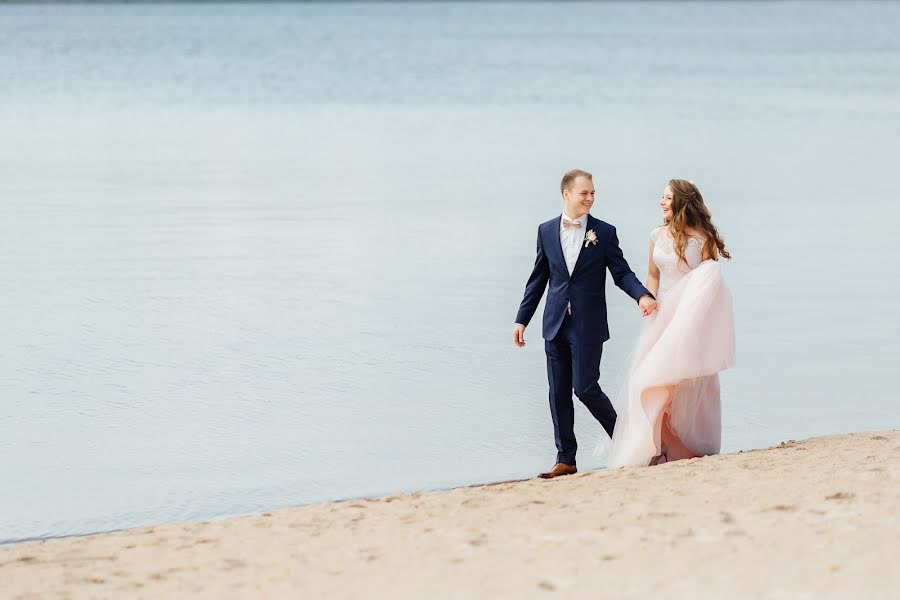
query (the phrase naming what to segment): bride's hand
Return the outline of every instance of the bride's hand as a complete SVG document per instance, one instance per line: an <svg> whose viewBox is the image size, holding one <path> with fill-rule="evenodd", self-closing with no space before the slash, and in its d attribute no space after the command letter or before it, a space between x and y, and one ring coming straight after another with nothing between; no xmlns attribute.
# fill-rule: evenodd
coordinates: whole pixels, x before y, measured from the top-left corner
<svg viewBox="0 0 900 600"><path fill-rule="evenodd" d="M639 309L644 317L649 316L653 312L657 310L657 303L654 299L649 296L642 296L639 301Z"/></svg>
<svg viewBox="0 0 900 600"><path fill-rule="evenodd" d="M514 344L522 348L525 344L524 336L525 326L516 322L513 332L513 338Z"/></svg>

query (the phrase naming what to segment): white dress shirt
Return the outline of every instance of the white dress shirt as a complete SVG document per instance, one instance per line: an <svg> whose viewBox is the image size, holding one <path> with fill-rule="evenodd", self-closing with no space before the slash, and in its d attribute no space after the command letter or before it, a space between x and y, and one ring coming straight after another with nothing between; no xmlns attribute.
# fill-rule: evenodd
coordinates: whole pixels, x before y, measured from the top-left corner
<svg viewBox="0 0 900 600"><path fill-rule="evenodd" d="M587 215L583 215L577 219L573 219L567 216L564 211L560 224L560 237L561 247L569 274L571 276L584 242L587 224ZM579 228L572 226L566 228L563 224L563 220L567 220L571 222L579 222L582 226ZM569 302L567 309L569 314L572 315L571 302Z"/></svg>
<svg viewBox="0 0 900 600"><path fill-rule="evenodd" d="M560 236L561 246L570 277L576 263L584 242L586 232L587 220L587 215L584 215L577 219L572 219L563 212L560 224ZM580 229L574 226L566 228L563 224L563 220L581 223Z"/></svg>

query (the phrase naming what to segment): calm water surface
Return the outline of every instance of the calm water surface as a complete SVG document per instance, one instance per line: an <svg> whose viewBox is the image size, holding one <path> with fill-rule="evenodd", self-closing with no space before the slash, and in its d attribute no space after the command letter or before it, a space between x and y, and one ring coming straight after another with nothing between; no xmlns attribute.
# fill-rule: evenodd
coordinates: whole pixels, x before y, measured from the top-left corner
<svg viewBox="0 0 900 600"><path fill-rule="evenodd" d="M594 214L617 225L625 253L642 279L646 272L648 233L660 221L656 201L668 177L689 177L700 186L735 259L724 268L735 298L739 363L723 376L724 450L733 451L811 435L900 426L893 376L900 361L895 191L900 152L900 6L892 3L608 3L7 5L0 7L0 329L0 541L75 534L155 522L215 517L324 500L531 476L555 458L539 322L529 329L524 351L509 343L512 323L533 258L536 225L561 211L557 185L562 172L576 166L594 172L599 195ZM601 382L614 397L641 322L632 300L610 291L611 340L605 348ZM576 419L582 469L600 466L589 454L600 429L579 403Z"/></svg>

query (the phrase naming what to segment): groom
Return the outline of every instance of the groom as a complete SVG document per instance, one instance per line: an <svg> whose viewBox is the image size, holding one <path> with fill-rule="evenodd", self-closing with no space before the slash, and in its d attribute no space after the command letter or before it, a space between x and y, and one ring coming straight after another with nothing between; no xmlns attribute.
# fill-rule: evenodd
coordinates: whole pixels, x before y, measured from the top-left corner
<svg viewBox="0 0 900 600"><path fill-rule="evenodd" d="M589 215L595 196L591 173L573 169L562 177L561 188L564 204L564 214L539 225L537 241L537 256L519 309L513 334L514 343L520 347L525 345L524 332L535 312L549 281L549 289L543 316L543 329L549 386L549 399L558 453L555 466L539 476L549 478L576 473L576 439L574 433L573 391L611 437L615 425L616 413L608 397L601 389L598 380L603 343L609 339L605 293L606 269L610 271L616 285L637 301L643 315L648 315L656 309L656 301L631 270L620 249L615 227Z"/></svg>

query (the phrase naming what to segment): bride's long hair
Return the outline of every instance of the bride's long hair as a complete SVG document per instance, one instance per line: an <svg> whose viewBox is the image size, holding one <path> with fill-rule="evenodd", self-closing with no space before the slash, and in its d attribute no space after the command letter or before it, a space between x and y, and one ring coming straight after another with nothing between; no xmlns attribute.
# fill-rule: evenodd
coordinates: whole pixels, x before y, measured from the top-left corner
<svg viewBox="0 0 900 600"><path fill-rule="evenodd" d="M685 253L689 237L686 229L691 228L701 233L713 260L718 260L720 256L731 260L731 254L726 250L724 242L712 222L711 215L698 188L690 181L682 179L671 179L668 184L672 191L673 198L671 204L672 218L665 220L670 229L674 242L674 248L679 259L686 262Z"/></svg>

